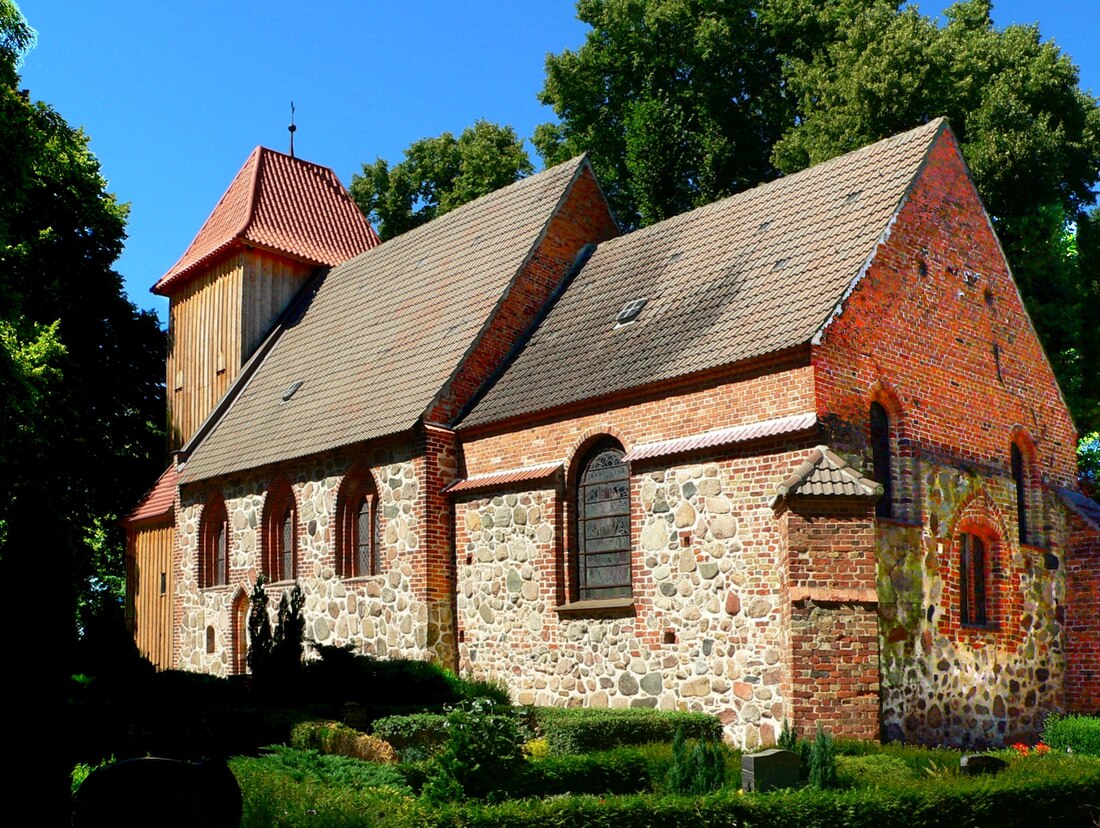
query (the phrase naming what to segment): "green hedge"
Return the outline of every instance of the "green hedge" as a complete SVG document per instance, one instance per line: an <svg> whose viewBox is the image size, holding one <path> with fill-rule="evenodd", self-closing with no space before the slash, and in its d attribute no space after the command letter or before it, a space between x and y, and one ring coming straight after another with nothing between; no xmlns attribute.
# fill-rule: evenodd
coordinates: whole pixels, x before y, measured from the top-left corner
<svg viewBox="0 0 1100 828"><path fill-rule="evenodd" d="M1076 716L1061 716L1051 713L1044 723L1043 742L1053 750L1060 752L1072 751L1074 753L1100 757L1100 717Z"/></svg>
<svg viewBox="0 0 1100 828"><path fill-rule="evenodd" d="M652 762L642 753L630 747L582 756L551 756L544 759L527 761L509 792L513 798L588 794L621 795L649 792L653 787L655 777L662 777L669 762Z"/></svg>
<svg viewBox="0 0 1100 828"><path fill-rule="evenodd" d="M671 742L678 728L682 728L686 738L721 738L722 726L714 716L700 713L665 712L649 709L533 708L528 711L535 729L545 737L551 754L579 754L610 749L624 745L637 745L652 742Z"/></svg>
<svg viewBox="0 0 1100 828"><path fill-rule="evenodd" d="M375 720L372 727L373 734L389 742L395 749L403 761L415 761L427 758L438 752L447 741L447 715L432 713L420 713L407 715L389 716Z"/></svg>
<svg viewBox="0 0 1100 828"><path fill-rule="evenodd" d="M457 805L422 815L420 825L454 828L519 828L526 825L542 828L650 828L727 828L768 828L779 825L792 828L939 828L944 825L993 826L997 828L1023 828L1034 826L1094 826L1100 807L1100 764L1082 757L1043 757L994 777L936 780L895 787L875 787L836 792L806 789L790 792L744 795L730 788L706 797L640 796L605 798L587 796L535 801L515 801L492 806L471 804Z"/></svg>

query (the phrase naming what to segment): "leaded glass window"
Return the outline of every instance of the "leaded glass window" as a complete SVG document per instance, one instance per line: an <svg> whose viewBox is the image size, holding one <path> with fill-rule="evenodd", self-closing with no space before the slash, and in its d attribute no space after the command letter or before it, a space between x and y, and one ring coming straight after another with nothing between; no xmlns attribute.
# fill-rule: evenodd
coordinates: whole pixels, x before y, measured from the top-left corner
<svg viewBox="0 0 1100 828"><path fill-rule="evenodd" d="M873 402L870 407L870 439L873 458L874 480L883 486L883 493L876 505L876 516L889 518L893 516L893 503L891 457L890 422L885 408L879 402Z"/></svg>
<svg viewBox="0 0 1100 828"><path fill-rule="evenodd" d="M281 529L281 570L279 573L279 580L286 580L294 578L294 514L292 508L288 508L283 517Z"/></svg>
<svg viewBox="0 0 1100 828"><path fill-rule="evenodd" d="M589 457L578 475L576 499L576 521L577 551L576 572L579 601L631 596L630 481L623 450L614 445L599 446Z"/></svg>
<svg viewBox="0 0 1100 828"><path fill-rule="evenodd" d="M356 561L355 576L363 576L374 574L371 551L372 543L372 506L370 497L362 496L356 518L356 534L355 541Z"/></svg>

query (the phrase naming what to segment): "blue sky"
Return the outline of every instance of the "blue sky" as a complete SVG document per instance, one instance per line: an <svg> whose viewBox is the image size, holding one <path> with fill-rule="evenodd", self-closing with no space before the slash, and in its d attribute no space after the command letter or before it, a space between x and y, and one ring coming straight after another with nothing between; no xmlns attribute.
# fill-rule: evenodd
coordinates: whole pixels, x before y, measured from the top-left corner
<svg viewBox="0 0 1100 828"><path fill-rule="evenodd" d="M16 0L40 37L22 67L23 82L34 98L49 102L73 125L85 128L112 190L131 207L126 250L117 265L132 300L166 318L167 303L147 290L178 258L256 144L287 151L290 100L297 106L296 153L301 157L332 167L347 185L362 163L381 156L395 163L410 142L448 130L457 133L480 117L513 126L524 138L554 113L537 102L546 53L580 46L588 28L575 19L574 0L314 0L309 4L266 0ZM1100 8L1099 0L993 0L996 25L1039 22L1042 38L1054 40L1081 67L1082 87L1100 95ZM932 0L918 4L924 13L939 13L949 2Z"/></svg>

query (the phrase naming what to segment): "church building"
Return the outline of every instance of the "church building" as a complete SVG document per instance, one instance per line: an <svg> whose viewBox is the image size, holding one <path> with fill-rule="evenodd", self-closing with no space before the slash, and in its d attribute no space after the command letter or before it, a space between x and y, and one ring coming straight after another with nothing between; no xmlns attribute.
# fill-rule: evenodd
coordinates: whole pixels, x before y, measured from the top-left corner
<svg viewBox="0 0 1100 828"><path fill-rule="evenodd" d="M949 125L943 119L641 230L622 234L584 156L526 178L381 244L332 171L264 148L256 149L181 259L153 288L171 300L167 383L174 461L128 518L128 613L139 647L160 667L229 675L246 671L248 595L262 573L273 602L297 581L304 591L307 638L384 658L433 659L457 671L504 682L520 704L701 710L718 715L731 742L747 748L774 743L785 719L807 733L819 722L838 736L964 745L995 744L1035 735L1050 710L1100 710L1100 507L1076 488L1075 428Z"/></svg>

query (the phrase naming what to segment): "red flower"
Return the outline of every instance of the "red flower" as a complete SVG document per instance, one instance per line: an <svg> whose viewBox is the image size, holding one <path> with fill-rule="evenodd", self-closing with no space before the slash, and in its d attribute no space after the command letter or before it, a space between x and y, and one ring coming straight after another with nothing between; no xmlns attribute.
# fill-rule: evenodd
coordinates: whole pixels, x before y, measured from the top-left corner
<svg viewBox="0 0 1100 828"><path fill-rule="evenodd" d="M1021 757L1029 755L1029 747L1023 743L1019 742L1012 745L1012 749L1014 749Z"/></svg>
<svg viewBox="0 0 1100 828"><path fill-rule="evenodd" d="M1043 743L1042 741L1035 745L1034 750L1037 755L1044 755L1050 753L1050 747Z"/></svg>

